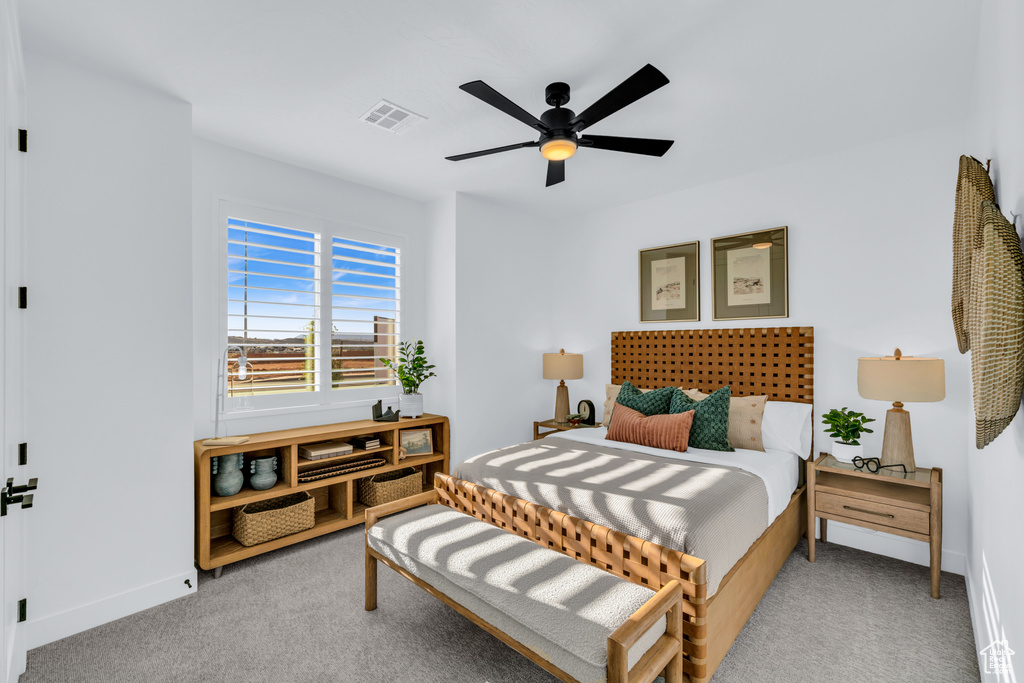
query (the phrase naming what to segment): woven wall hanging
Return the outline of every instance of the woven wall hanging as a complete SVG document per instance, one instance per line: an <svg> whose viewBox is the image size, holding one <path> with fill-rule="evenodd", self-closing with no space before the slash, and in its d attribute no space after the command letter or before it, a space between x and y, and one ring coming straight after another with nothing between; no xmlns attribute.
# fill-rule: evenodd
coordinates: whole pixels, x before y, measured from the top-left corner
<svg viewBox="0 0 1024 683"><path fill-rule="evenodd" d="M979 449L992 442L1010 423L1020 406L1024 389L1024 256L1015 228L991 201L983 201L981 207L981 242L971 255L971 284L968 306L968 333L972 355L972 374L976 424L976 444Z"/></svg>
<svg viewBox="0 0 1024 683"><path fill-rule="evenodd" d="M983 201L995 202L992 182L983 164L972 157L960 156L953 231L952 317L960 353L966 353L970 348L969 327L967 323L971 277L971 254L973 249L980 248L981 228L981 207Z"/></svg>

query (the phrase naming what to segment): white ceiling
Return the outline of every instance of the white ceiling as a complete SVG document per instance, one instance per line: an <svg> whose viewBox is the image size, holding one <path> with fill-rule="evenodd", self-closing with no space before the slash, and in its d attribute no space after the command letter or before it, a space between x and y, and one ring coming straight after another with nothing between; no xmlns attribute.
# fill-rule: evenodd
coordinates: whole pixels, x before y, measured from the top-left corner
<svg viewBox="0 0 1024 683"><path fill-rule="evenodd" d="M616 205L967 117L974 66L980 3L943 0L667 0L625 2L610 0L195 0L22 0L19 5L25 48L73 59L192 102L196 136L425 201L455 190L474 193L526 211L554 217ZM669 85L588 129L589 134L671 138L677 142L663 159L586 149L566 163L567 182L545 189L545 160L532 148L454 163L443 157L537 138L533 130L458 89L463 82L481 79L535 115L544 111L544 86L562 80L572 85L571 110L580 111L649 61L670 77ZM403 135L392 135L357 119L382 97L429 118Z"/></svg>

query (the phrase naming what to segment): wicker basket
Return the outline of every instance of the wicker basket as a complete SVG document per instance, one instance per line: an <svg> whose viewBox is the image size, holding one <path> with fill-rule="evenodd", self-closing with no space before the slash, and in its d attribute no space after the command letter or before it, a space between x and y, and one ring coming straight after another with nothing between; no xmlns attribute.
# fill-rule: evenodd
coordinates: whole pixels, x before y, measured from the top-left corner
<svg viewBox="0 0 1024 683"><path fill-rule="evenodd" d="M421 493L423 489L421 472L413 467L379 474L359 480L358 485L359 500L364 504L372 507Z"/></svg>
<svg viewBox="0 0 1024 683"><path fill-rule="evenodd" d="M315 523L315 500L308 492L300 492L286 496L247 504L234 512L233 527L233 536L244 546L252 546L312 528Z"/></svg>

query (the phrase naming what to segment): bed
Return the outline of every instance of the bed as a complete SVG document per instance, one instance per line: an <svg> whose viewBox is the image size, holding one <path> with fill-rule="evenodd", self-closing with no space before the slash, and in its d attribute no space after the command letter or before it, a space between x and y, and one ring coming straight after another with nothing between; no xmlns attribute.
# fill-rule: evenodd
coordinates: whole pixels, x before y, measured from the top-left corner
<svg viewBox="0 0 1024 683"><path fill-rule="evenodd" d="M691 682L708 681L806 528L806 502L803 461L812 451L808 433L799 454L778 449L724 453L694 449L680 453L604 440L604 428L566 432L478 456L460 464L455 473L460 479L566 513L650 542L652 547L682 551L686 559L677 567L657 566L642 580L653 588L676 577L686 584L687 614L684 669ZM813 404L813 328L761 328L722 330L637 331L612 332L612 384L628 381L643 390L673 386L710 392L729 384L734 397L766 395L771 402Z"/></svg>

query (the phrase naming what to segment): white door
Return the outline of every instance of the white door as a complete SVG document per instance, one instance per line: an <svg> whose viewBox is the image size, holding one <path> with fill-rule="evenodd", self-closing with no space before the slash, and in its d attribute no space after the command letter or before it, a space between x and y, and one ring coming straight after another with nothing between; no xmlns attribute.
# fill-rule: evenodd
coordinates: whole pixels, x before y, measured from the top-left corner
<svg viewBox="0 0 1024 683"><path fill-rule="evenodd" d="M0 0L0 26L2 87L3 147L0 168L2 175L3 209L0 216L3 226L3 255L0 259L3 287L3 311L0 320L0 350L2 354L0 404L3 418L0 424L0 442L3 448L0 460L0 496L7 496L7 478L13 478L15 485L27 483L29 466L19 464L22 454L20 444L27 443L24 408L24 356L26 337L25 311L20 308L20 287L25 285L25 254L24 250L26 153L20 151L19 129L26 129L25 114L26 109L24 71L14 0ZM0 628L2 656L0 683L15 683L25 670L26 652L25 624L19 621L19 602L25 598L25 572L26 520L31 511L17 503L7 506L6 515L0 517L0 547L4 556L0 566Z"/></svg>

